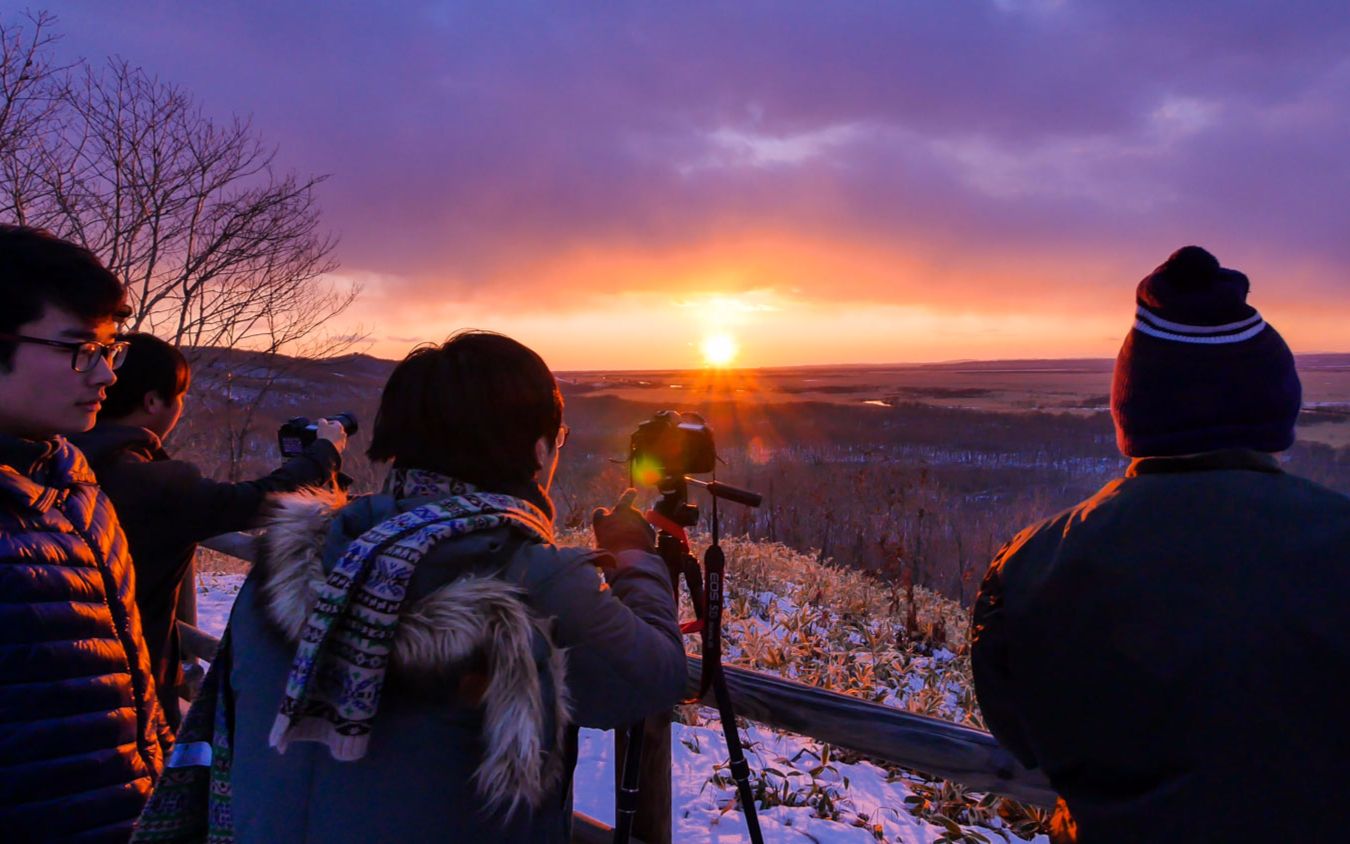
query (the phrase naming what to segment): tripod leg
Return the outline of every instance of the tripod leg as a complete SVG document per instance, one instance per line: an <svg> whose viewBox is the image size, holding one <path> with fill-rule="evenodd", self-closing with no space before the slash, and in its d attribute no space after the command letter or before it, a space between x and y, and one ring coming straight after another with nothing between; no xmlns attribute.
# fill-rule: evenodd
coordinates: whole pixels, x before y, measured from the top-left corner
<svg viewBox="0 0 1350 844"><path fill-rule="evenodd" d="M763 844L763 838L756 812L755 803L749 780L749 767L739 738L732 701L721 666L717 664L712 682L721 722L728 746L731 772L739 793L741 805L751 839L754 844Z"/></svg>
<svg viewBox="0 0 1350 844"><path fill-rule="evenodd" d="M639 782L644 733L644 721L639 721L629 727L626 732L626 745L624 749L621 779L616 795L615 811L614 844L627 844L631 836L638 807L639 791Z"/></svg>

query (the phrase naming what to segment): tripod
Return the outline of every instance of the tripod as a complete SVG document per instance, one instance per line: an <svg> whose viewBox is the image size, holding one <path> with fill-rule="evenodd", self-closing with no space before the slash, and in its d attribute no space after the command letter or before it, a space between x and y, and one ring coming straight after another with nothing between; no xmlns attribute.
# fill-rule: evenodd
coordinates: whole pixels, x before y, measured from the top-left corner
<svg viewBox="0 0 1350 844"><path fill-rule="evenodd" d="M735 714L722 665L721 623L724 597L725 556L721 547L717 503L720 497L756 508L761 503L760 495L715 481L705 482L692 477L665 478L658 488L663 495L646 517L658 530L657 550L671 572L673 589L678 602L679 579L682 574L695 610L696 620L681 625L681 633L700 633L702 641L702 668L699 698L712 688L729 752L731 775L736 784L752 843L764 844L749 780L749 769L736 725ZM637 810L643 736L643 721L629 726L621 784L616 797L616 820L613 844L628 844ZM702 485L712 496L712 543L705 553L702 570L690 550L686 528L698 523L698 507L688 502L687 483Z"/></svg>

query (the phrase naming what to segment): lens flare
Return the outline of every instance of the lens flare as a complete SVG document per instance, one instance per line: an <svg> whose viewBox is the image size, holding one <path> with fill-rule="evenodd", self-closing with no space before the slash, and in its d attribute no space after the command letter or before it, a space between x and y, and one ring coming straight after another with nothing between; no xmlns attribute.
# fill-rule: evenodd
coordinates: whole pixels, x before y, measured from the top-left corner
<svg viewBox="0 0 1350 844"><path fill-rule="evenodd" d="M705 336L701 344L701 351L706 364L713 367L726 367L734 361L739 351L738 343L732 337L724 333L719 333Z"/></svg>
<svg viewBox="0 0 1350 844"><path fill-rule="evenodd" d="M634 483L643 486L656 486L663 476L663 468L659 461L648 456L633 461L631 468L631 476Z"/></svg>

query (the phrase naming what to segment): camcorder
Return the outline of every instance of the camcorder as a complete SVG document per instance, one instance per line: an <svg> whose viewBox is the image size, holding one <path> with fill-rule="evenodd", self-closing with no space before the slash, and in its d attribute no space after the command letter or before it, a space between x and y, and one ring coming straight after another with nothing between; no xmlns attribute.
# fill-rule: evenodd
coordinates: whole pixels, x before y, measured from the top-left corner
<svg viewBox="0 0 1350 844"><path fill-rule="evenodd" d="M304 417L294 417L282 424L278 430L278 445L282 456L289 459L300 454L317 439L317 421ZM360 429L355 414L349 411L321 418L339 422L350 437Z"/></svg>

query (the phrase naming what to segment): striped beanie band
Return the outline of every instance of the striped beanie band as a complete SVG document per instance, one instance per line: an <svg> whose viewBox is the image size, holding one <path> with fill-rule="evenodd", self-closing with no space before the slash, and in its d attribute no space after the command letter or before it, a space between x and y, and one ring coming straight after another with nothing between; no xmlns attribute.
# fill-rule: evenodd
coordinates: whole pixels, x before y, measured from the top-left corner
<svg viewBox="0 0 1350 844"><path fill-rule="evenodd" d="M1254 338L1267 327L1259 313L1240 321L1215 326L1189 325L1168 321L1141 305L1137 309L1135 330L1159 339L1177 342L1207 345L1238 343Z"/></svg>
<svg viewBox="0 0 1350 844"><path fill-rule="evenodd" d="M1179 250L1138 284L1135 322L1119 353L1113 379L1111 406L1120 451L1131 457L1177 455L1231 448L1276 452L1292 446L1295 424L1301 404L1301 388L1291 352L1276 330L1246 301L1250 285L1244 273L1222 267L1211 253L1190 245Z"/></svg>

